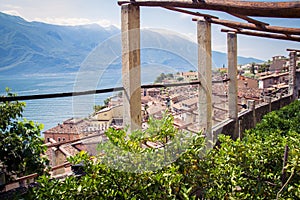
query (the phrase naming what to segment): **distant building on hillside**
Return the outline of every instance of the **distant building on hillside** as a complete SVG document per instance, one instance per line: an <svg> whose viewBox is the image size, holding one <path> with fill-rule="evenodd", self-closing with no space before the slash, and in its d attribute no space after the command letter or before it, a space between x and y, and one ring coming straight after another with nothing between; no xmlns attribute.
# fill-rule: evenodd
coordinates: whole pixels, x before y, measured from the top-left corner
<svg viewBox="0 0 300 200"><path fill-rule="evenodd" d="M182 77L184 81L193 81L198 80L198 72L181 72L175 75L176 78Z"/></svg>
<svg viewBox="0 0 300 200"><path fill-rule="evenodd" d="M288 80L289 72L285 72L283 73L276 73L268 74L259 78L258 79L258 85L259 89L263 89L271 87L273 85L279 84L282 83L288 83Z"/></svg>
<svg viewBox="0 0 300 200"><path fill-rule="evenodd" d="M273 72L278 71L280 72L281 71L287 67L287 63L288 59L284 56L274 56L272 59L272 64L271 62L269 70Z"/></svg>

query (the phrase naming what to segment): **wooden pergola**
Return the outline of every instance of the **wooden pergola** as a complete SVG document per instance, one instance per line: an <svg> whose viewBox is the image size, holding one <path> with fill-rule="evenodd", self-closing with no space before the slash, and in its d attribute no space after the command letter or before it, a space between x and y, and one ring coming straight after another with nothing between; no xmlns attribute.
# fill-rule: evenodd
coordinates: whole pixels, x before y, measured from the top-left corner
<svg viewBox="0 0 300 200"><path fill-rule="evenodd" d="M237 65L237 34L242 34L254 36L271 38L283 40L300 41L300 28L282 27L271 25L251 17L286 18L300 18L300 1L278 2L267 2L220 0L123 0L119 0L118 3L121 7L122 23L122 67L124 94L124 124L129 125L129 131L141 128L141 97L140 90L141 86L140 71L140 7L144 6L151 7L159 7L174 11L183 13L198 17L193 19L197 24L198 52L198 76L201 84L198 90L199 94L199 124L205 127L206 134L212 137L212 88L211 31L211 24L218 24L231 29L222 29L223 32L227 32L228 62L229 89L228 93L229 109L229 118L236 122L235 130L231 137L238 138L238 130ZM239 22L220 19L216 16L200 13L199 10L208 10L224 12L246 21L247 22ZM291 50L290 57L292 65L290 69L290 95L295 95L295 68L296 50Z"/></svg>

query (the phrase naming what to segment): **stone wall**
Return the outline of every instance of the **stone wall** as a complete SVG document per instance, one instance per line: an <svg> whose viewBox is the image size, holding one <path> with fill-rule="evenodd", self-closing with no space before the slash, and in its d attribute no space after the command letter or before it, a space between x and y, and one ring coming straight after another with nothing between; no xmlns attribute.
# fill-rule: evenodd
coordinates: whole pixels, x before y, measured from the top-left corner
<svg viewBox="0 0 300 200"><path fill-rule="evenodd" d="M283 97L279 99L272 99L272 100L271 104L267 103L263 103L259 105L256 106L254 111L252 110L248 110L239 113L237 125L235 121L231 119L229 119L213 127L214 136L215 135L217 135L221 133L223 134L232 136L233 131L234 132L236 125L239 129L239 134L242 138L243 133L245 130L253 128L256 124L262 120L263 116L271 111L277 110L289 104L293 101L292 95L288 95Z"/></svg>

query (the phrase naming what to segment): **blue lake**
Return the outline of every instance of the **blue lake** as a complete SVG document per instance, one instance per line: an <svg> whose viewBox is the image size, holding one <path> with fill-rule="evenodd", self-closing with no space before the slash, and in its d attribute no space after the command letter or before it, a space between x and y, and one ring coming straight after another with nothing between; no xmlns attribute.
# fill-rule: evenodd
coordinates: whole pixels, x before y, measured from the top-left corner
<svg viewBox="0 0 300 200"><path fill-rule="evenodd" d="M92 90L117 87L121 86L121 69L112 69L107 70L95 80L83 76L79 77L76 73L72 74L38 75L16 76L4 76L0 75L0 95L5 95L5 87L9 87L13 93L17 93L18 96L26 95L43 94L63 93L68 92ZM119 92L113 92L111 93L99 94L76 97L57 98L36 100L27 100L25 109L23 115L26 119L35 121L36 122L44 124L44 131L55 126L63 121L72 117L86 117L93 112L93 105L103 105L104 100L109 97L117 94ZM153 83L156 77L161 73L176 73L176 71L170 67L152 66L144 66L142 70L141 76L143 84Z"/></svg>
<svg viewBox="0 0 300 200"><path fill-rule="evenodd" d="M25 109L23 115L26 119L35 121L36 122L44 124L44 131L71 117L85 117L93 112L93 105L98 104L103 104L103 101L108 97L114 95L114 93L106 93L108 94L86 95L88 96L58 98L34 100L27 100ZM18 96L26 95L58 93L71 92L75 91L76 81L76 76L72 75L65 76L61 75L55 76L34 76L12 77L4 77L0 76L0 91L1 95L5 94L5 88L9 87L13 93L17 93ZM112 79L108 79L101 82L102 86L97 88L115 87L115 80ZM76 102L76 108L72 105Z"/></svg>

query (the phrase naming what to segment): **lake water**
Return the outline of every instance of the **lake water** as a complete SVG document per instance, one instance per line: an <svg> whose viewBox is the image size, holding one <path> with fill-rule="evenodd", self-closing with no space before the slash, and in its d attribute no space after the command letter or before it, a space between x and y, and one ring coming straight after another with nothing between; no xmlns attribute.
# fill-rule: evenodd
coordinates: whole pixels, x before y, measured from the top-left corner
<svg viewBox="0 0 300 200"><path fill-rule="evenodd" d="M78 77L78 74L71 74L39 75L17 76L0 76L0 95L4 95L6 86L7 87L11 88L12 92L17 94L18 96L27 95L42 94L63 93L68 92L92 90L117 87L121 86L121 69L112 68L105 71L98 80L93 80L83 76ZM26 119L35 121L36 122L44 124L44 131L55 126L63 121L72 117L86 117L93 112L93 106L101 104L102 106L104 100L109 97L117 94L118 92L74 97L57 98L36 100L27 100L25 109L23 115ZM161 73L175 73L174 69L169 67L153 66L144 66L142 70L141 76L143 84L153 83L156 77Z"/></svg>
<svg viewBox="0 0 300 200"><path fill-rule="evenodd" d="M86 95L88 96L58 98L34 100L27 100L25 109L23 115L26 119L35 121L36 122L44 124L44 131L71 117L87 117L93 110L93 105L98 104L103 104L103 101L108 97L114 95L114 93L106 93L108 94ZM55 76L40 76L6 77L0 77L0 91L1 95L5 94L5 88L7 87L11 88L12 92L15 93L19 96L25 95L58 93L69 92L73 92L76 85L76 75L57 75ZM105 80L101 82L102 86L96 89L102 88L115 87L116 83L113 79L117 79L114 76L113 78ZM76 108L73 105L75 100Z"/></svg>

